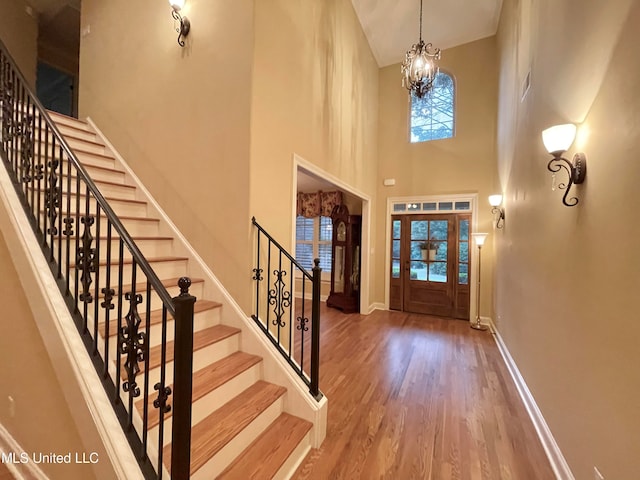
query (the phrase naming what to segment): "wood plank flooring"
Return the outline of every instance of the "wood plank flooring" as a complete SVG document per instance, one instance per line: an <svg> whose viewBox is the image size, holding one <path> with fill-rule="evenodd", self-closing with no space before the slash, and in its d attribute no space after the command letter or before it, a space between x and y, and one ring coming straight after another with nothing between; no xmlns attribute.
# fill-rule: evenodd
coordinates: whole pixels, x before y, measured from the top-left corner
<svg viewBox="0 0 640 480"><path fill-rule="evenodd" d="M491 334L470 329L468 322L397 312L377 311L368 316L354 314L346 315L322 305L320 387L329 399L327 437L320 449L311 451L293 476L294 480L354 479L507 480L551 480L555 477L533 427Z"/></svg>

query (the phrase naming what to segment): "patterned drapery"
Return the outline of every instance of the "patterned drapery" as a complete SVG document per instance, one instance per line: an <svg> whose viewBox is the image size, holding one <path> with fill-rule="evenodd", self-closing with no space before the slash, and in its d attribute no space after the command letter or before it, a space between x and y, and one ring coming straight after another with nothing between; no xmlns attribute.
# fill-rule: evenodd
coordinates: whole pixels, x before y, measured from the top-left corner
<svg viewBox="0 0 640 480"><path fill-rule="evenodd" d="M309 218L321 216L330 216L335 206L342 204L342 191L333 191L329 192L317 191L319 192L309 193L298 192L297 197L297 214Z"/></svg>

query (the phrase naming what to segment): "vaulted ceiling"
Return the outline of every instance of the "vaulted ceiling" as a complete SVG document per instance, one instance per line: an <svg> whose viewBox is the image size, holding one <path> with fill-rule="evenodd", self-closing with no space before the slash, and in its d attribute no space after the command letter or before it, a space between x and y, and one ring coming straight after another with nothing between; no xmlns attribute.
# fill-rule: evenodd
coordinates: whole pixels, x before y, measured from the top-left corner
<svg viewBox="0 0 640 480"><path fill-rule="evenodd" d="M419 39L420 0L351 0L377 62L380 67L402 62L406 51ZM442 50L496 34L502 4L502 0L423 0L423 40Z"/></svg>

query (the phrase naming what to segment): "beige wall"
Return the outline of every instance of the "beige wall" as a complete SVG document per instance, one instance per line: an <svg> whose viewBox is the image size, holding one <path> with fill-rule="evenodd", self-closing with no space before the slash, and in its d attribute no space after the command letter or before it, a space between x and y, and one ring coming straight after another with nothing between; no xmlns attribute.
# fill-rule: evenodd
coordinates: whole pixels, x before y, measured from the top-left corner
<svg viewBox="0 0 640 480"><path fill-rule="evenodd" d="M349 0L319 0L300 2L288 0L255 2L255 37L251 124L251 213L278 241L291 250L294 214L293 157L294 153L357 190L372 197L375 192L377 151L376 139L378 84L378 68ZM373 276L369 284L373 289Z"/></svg>
<svg viewBox="0 0 640 480"><path fill-rule="evenodd" d="M213 2L206 0L189 0L183 13L191 19L192 28L185 48L179 48L169 3L152 0L130 2L123 0L108 1L83 0L81 28L90 27L90 34L81 39L79 117L91 116L110 139L179 228L243 308L248 309L251 296L250 271L249 150L249 116L251 84L253 1Z"/></svg>
<svg viewBox="0 0 640 480"><path fill-rule="evenodd" d="M634 480L640 472L640 371L639 324L637 308L638 268L640 264L637 181L640 177L640 65L637 47L640 43L640 1L613 0L605 5L597 0L505 0L498 36L500 50L499 171L506 202L506 226L497 239L496 310L498 328L536 400L576 479L592 478L595 465L607 479ZM567 155L584 150L589 162L586 182L574 189L581 202L571 209L561 204L562 191L551 191L551 179L546 167L549 158L539 136L544 127L566 122L581 124L579 139ZM524 103L520 103L520 83L532 65L532 88Z"/></svg>
<svg viewBox="0 0 640 480"><path fill-rule="evenodd" d="M16 62L32 88L35 89L37 53L37 40L38 30L36 18L28 14L25 9L27 5L25 1L21 0L0 0L0 38L5 45Z"/></svg>
<svg viewBox="0 0 640 480"><path fill-rule="evenodd" d="M497 59L495 36L443 51L440 67L455 79L455 134L454 138L418 143L409 143L409 101L407 92L401 85L400 64L380 69L379 98L379 157L377 195L377 212L378 224L376 242L378 246L375 265L376 287L375 297L377 302L385 302L384 280L388 273L385 263L387 198L392 197L465 193L477 193L479 201L478 230L494 234L487 198L496 189L495 172L495 144L497 105ZM486 286L492 283L492 250L490 242L483 250L482 281ZM486 288L482 292L481 313L485 316L492 315L491 290ZM393 178L397 181L394 187L383 187L384 178Z"/></svg>
<svg viewBox="0 0 640 480"><path fill-rule="evenodd" d="M72 459L76 452L90 454L91 450L86 450L75 427L74 421L33 317L3 236L0 235L0 301L4 311L0 317L0 384L0 421L26 452L66 454L72 451ZM41 468L50 478L83 479L95 478L91 465L75 464L41 464ZM9 395L14 399L15 415L10 415ZM110 462L102 451L102 461Z"/></svg>

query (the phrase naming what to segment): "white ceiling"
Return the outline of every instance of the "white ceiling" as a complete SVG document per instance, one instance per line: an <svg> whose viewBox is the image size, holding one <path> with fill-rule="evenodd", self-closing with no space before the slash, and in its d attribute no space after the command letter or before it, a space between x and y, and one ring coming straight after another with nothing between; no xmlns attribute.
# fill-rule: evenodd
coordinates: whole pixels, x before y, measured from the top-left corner
<svg viewBox="0 0 640 480"><path fill-rule="evenodd" d="M80 8L81 0L27 0L27 3L32 6L41 17L41 21L44 17L45 21L46 21L54 17L65 7L71 7L79 12Z"/></svg>
<svg viewBox="0 0 640 480"><path fill-rule="evenodd" d="M419 24L420 0L351 0L377 62L380 67L402 62L406 51L419 40ZM423 0L423 40L442 50L490 36L496 33L501 8L503 0Z"/></svg>

